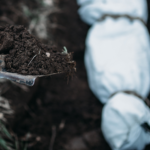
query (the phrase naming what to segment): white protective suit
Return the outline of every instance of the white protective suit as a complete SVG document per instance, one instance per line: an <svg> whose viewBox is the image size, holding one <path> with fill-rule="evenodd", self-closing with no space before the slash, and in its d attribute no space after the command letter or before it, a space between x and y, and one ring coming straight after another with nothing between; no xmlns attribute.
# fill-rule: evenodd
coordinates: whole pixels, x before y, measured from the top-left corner
<svg viewBox="0 0 150 150"><path fill-rule="evenodd" d="M150 109L146 105L143 100L133 95L120 92L111 97L110 96L115 92L127 90L136 92L144 98L147 98L150 88L150 41L148 32L146 26L138 19L132 21L128 18L122 17L115 19L111 17L107 17L102 21L98 21L104 14L123 15L128 15L132 17L138 17L145 21L146 24L148 14L146 0L76 0L80 6L79 13L83 21L91 25L91 27L88 33L86 41L85 64L87 71L89 86L93 92L101 102L105 104L102 114L102 122L101 127L105 138L113 150L133 150L135 149L140 150L144 149L145 145L150 144L150 132L146 132L142 127L141 124L146 123L150 126Z"/></svg>

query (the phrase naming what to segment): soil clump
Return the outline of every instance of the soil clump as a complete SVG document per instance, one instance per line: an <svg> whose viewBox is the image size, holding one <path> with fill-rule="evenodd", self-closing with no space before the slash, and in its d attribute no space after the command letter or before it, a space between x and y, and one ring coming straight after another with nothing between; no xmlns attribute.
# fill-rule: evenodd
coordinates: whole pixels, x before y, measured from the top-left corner
<svg viewBox="0 0 150 150"><path fill-rule="evenodd" d="M6 67L6 71L25 75L46 75L56 73L67 73L70 75L74 73L76 64L72 59L72 53L68 53L66 47L63 51L59 51L57 47L53 46L48 46L42 43L28 32L27 29L20 25L21 26L14 26L0 27L0 38L1 42L0 49L0 53L9 53L10 54L6 54L5 61Z"/></svg>

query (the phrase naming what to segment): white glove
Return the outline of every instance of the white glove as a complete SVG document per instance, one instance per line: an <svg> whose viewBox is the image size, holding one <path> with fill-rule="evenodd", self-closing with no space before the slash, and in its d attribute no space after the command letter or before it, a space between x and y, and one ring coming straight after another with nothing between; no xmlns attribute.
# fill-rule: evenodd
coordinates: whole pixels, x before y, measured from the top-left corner
<svg viewBox="0 0 150 150"><path fill-rule="evenodd" d="M124 129L124 125L121 121L119 115L120 109L124 103L130 103L126 105L133 105L133 107L138 105L139 98L135 97L133 103L130 102L133 96L129 95L123 94L119 100L117 98L113 101L117 107L115 108L118 112L113 121L114 113L107 115L107 111L111 110L111 105L107 108L109 104L109 98L114 92L126 90L136 92L144 98L148 95L150 88L150 52L149 35L147 29L141 21L137 20L132 21L126 18L121 18L115 19L108 17L101 22L96 22L105 14L115 14L120 15L124 14L135 17L139 17L146 22L147 18L147 13L146 0L82 0L78 0L78 2L81 6L79 13L82 19L86 22L92 26L88 33L86 41L85 65L87 70L88 80L90 88L97 97L102 103L107 103L105 107L108 109L103 110L102 125L102 130L106 139L110 145L114 150L129 150L133 147L139 150L143 149L143 148L149 141L144 129L140 127L140 124L143 120L139 117L140 123L137 122L136 119L140 113L145 112L147 109L146 105L140 108L142 109L137 109L138 113L132 112L132 107L127 107L121 117L122 118L130 117L131 111L134 115L129 120L130 124L132 124L131 120L133 120L135 126L139 127L141 133L137 135L135 130L131 131L128 127L126 132L122 132L124 138L128 136L126 134L128 130L129 139L127 139L130 144L126 143L126 140L122 138L117 138L119 128L120 130ZM150 125L150 118L146 117L144 121ZM141 147L135 141L134 143L134 139L139 139ZM114 122L114 126L111 128L112 125L109 122L109 118L113 125ZM148 110L147 114L148 116L150 112Z"/></svg>

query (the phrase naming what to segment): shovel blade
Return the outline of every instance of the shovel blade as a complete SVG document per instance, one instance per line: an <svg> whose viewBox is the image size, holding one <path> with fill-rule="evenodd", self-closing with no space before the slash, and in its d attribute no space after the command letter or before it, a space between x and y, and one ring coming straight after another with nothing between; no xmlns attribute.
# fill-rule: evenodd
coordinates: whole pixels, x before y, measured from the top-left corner
<svg viewBox="0 0 150 150"><path fill-rule="evenodd" d="M35 79L38 77L34 76L22 75L15 73L7 72L5 69L5 63L4 58L5 60L5 55L0 55L0 78L4 78L9 80L15 82L22 84L24 84L28 86L33 86L35 82Z"/></svg>

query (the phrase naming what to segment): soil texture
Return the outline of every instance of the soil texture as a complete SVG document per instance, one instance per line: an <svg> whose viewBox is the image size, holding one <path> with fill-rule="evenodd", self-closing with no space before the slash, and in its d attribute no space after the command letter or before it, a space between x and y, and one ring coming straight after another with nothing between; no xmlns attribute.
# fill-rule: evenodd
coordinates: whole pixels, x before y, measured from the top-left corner
<svg viewBox="0 0 150 150"><path fill-rule="evenodd" d="M72 54L67 52L66 48L60 52L56 47L52 46L47 46L43 44L28 32L27 29L20 25L21 26L15 26L11 25L13 26L2 27L1 25L0 30L0 38L1 42L0 53L4 53L7 54L5 58L6 70L6 71L25 75L46 75L56 73L66 73L70 75L74 73L76 64L72 59Z"/></svg>

